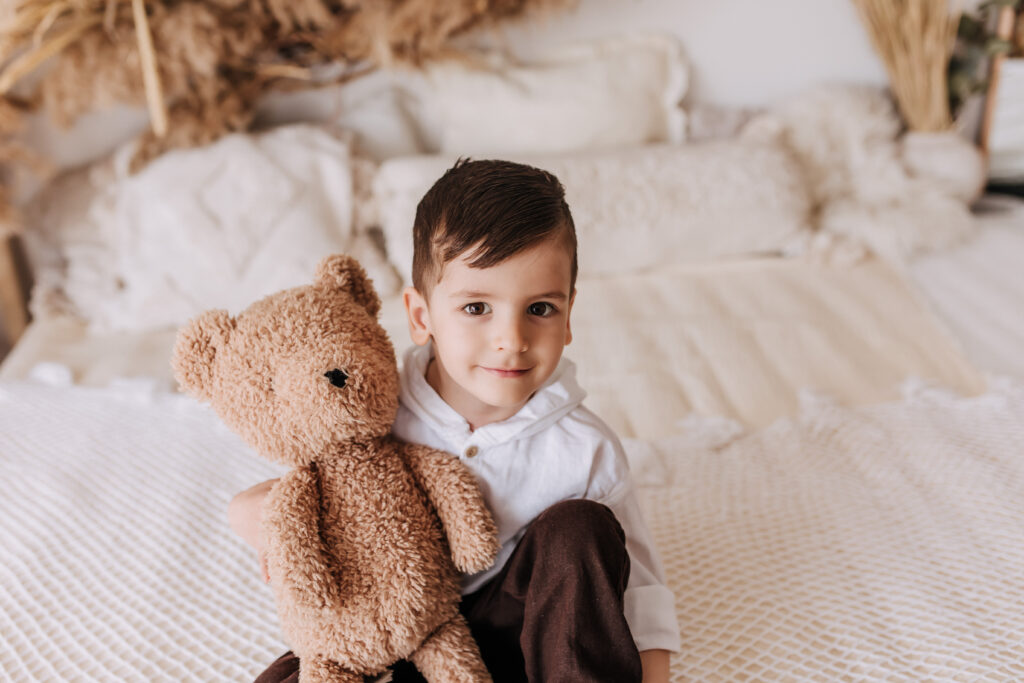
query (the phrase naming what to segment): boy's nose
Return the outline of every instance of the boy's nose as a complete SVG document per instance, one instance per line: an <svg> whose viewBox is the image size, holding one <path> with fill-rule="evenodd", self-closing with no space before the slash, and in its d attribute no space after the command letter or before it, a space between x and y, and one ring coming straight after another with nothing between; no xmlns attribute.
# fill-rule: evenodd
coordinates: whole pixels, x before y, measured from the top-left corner
<svg viewBox="0 0 1024 683"><path fill-rule="evenodd" d="M494 346L496 350L521 353L526 351L529 345L526 337L522 329L520 321L510 321L500 327L494 339Z"/></svg>

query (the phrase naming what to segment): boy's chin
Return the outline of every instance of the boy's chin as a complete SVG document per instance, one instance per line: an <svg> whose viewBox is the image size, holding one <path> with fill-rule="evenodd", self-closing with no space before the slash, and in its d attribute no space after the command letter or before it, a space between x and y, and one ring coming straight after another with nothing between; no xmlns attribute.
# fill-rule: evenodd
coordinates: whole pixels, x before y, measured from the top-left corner
<svg viewBox="0 0 1024 683"><path fill-rule="evenodd" d="M488 378L486 382L476 382L473 393L477 400L496 409L517 409L525 405L540 387L535 377L515 379L508 378L498 379Z"/></svg>
<svg viewBox="0 0 1024 683"><path fill-rule="evenodd" d="M493 408L508 410L521 408L526 403L529 398L529 394L521 395L517 395L513 396L503 396L491 397L485 402Z"/></svg>
<svg viewBox="0 0 1024 683"><path fill-rule="evenodd" d="M476 398L488 406L496 410L501 410L505 411L510 410L516 411L526 403L532 394L532 391L485 391L476 394Z"/></svg>

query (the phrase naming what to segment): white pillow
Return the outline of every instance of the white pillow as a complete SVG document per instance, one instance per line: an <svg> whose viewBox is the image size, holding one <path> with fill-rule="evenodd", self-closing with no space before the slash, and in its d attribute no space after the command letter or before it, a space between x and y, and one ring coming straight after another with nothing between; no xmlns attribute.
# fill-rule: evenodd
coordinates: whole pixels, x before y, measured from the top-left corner
<svg viewBox="0 0 1024 683"><path fill-rule="evenodd" d="M810 227L811 204L799 166L782 146L768 142L728 140L691 145L661 145L558 156L517 158L513 159L553 172L563 183L578 235L580 276L628 272L680 262L694 262L782 251ZM439 176L454 163L455 157L426 156L384 161L373 184L389 259L407 283L411 282L412 226L418 202Z"/></svg>
<svg viewBox="0 0 1024 683"><path fill-rule="evenodd" d="M439 130L440 153L466 155L498 155L561 152L657 142L678 142L685 138L685 112L678 106L687 89L687 68L678 39L669 36L641 35L581 44L563 49L539 61L523 64L493 53L472 62L465 59L444 61L428 67L428 79L433 87L430 97Z"/></svg>
<svg viewBox="0 0 1024 683"><path fill-rule="evenodd" d="M392 157L426 153L433 151L421 142L419 128L411 113L406 109L406 85L424 80L419 72L377 70L356 80L329 87L292 91L272 91L261 97L258 107L256 125L262 128L303 122L324 121L353 134L360 154L378 160Z"/></svg>
<svg viewBox="0 0 1024 683"><path fill-rule="evenodd" d="M76 312L98 329L140 330L179 325L208 308L225 308L233 312L274 291L310 282L319 259L333 252L348 252L361 260L383 297L395 291L399 283L386 260L367 235L353 229L353 183L349 143L319 127L298 125L279 128L259 135L231 134L206 147L168 152L133 176L116 168L122 165L116 158L110 179L81 210L60 220L96 231L85 250L81 228L78 241L66 248L67 295ZM128 158L130 149L124 149L118 159ZM76 233L73 227L63 226L68 234ZM51 225L46 232L61 231Z"/></svg>

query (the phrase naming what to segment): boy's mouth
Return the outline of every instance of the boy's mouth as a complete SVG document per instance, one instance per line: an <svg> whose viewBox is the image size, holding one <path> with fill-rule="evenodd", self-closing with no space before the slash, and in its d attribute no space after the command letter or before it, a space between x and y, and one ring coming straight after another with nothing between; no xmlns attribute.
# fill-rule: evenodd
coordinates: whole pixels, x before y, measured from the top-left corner
<svg viewBox="0 0 1024 683"><path fill-rule="evenodd" d="M533 368L512 369L502 368L492 368L484 366L480 366L486 371L499 377L508 378L520 377L528 372Z"/></svg>

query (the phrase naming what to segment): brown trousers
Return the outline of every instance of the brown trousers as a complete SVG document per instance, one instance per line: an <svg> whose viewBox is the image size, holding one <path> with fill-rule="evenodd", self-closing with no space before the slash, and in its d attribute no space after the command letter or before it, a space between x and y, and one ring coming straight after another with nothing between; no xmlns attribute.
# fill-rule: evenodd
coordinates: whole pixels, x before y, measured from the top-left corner
<svg viewBox="0 0 1024 683"><path fill-rule="evenodd" d="M568 500L550 507L532 522L503 569L479 590L463 597L460 605L495 683L571 683L603 682L628 683L641 681L640 658L623 614L623 596L630 569L623 530L608 507L588 500ZM257 678L255 683L298 683L299 660L289 651ZM424 680L411 664L402 661L393 668L393 683L420 683Z"/></svg>

